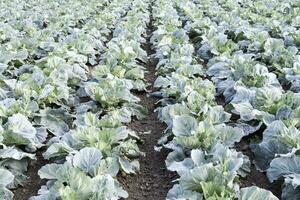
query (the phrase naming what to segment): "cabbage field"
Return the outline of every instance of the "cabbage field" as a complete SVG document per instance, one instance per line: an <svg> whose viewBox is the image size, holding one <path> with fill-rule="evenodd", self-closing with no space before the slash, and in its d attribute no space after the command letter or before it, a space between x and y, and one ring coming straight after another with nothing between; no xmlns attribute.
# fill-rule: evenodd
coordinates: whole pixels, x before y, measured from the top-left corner
<svg viewBox="0 0 300 200"><path fill-rule="evenodd" d="M11 0L0 0L0 200L115 200L119 199L144 200L300 200L300 0L74 0L39 0L33 1Z"/></svg>

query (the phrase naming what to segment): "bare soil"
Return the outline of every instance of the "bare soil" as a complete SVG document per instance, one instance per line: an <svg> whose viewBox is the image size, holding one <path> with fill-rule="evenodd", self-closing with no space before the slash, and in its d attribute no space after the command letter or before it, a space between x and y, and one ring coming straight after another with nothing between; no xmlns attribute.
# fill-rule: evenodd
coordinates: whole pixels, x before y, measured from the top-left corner
<svg viewBox="0 0 300 200"><path fill-rule="evenodd" d="M159 99L151 96L145 92L134 94L141 99L141 105L148 109L149 114L144 120L136 120L129 124L129 127L139 133L151 131L149 134L139 134L143 142L139 146L141 150L146 153L146 157L140 158L140 163L141 169L136 175L127 175L123 177L119 177L119 180L122 184L124 188L129 194L129 200L165 200L168 191L173 185L172 181L177 178L176 174L171 172L166 169L165 162L168 153L165 149L160 152L156 152L154 148L166 127L163 123L159 121L157 115L154 111L156 107L156 104ZM150 38L154 28L152 25L152 9L150 5L151 19L150 23L148 26L147 37L146 35L147 43L143 47L147 53L149 58L147 63L144 64L147 72L145 75L145 81L151 85L147 88L150 92L154 91L153 84L156 78L155 71L155 67L158 62L150 57L155 52L151 49Z"/></svg>
<svg viewBox="0 0 300 200"><path fill-rule="evenodd" d="M14 193L14 200L28 200L31 196L36 196L40 187L46 183L46 180L41 180L38 174L38 170L43 166L49 163L49 161L44 159L42 155L42 154L44 150L40 149L37 153L36 155L37 159L35 160L30 161L29 166L28 164L28 169L27 173L28 179L23 187L19 187L13 191Z"/></svg>
<svg viewBox="0 0 300 200"><path fill-rule="evenodd" d="M168 191L172 186L172 180L176 179L176 174L170 172L166 169L165 165L165 161L167 154L166 150L159 152L157 152L153 149L165 128L165 125L158 121L157 115L153 112L155 108L155 104L157 99L149 97L145 94L140 94L139 97L143 106L147 107L149 111L149 115L145 119L132 122L128 127L138 132L152 131L148 134L139 134L142 140L142 144L139 145L141 151L145 152L146 156L139 159L141 168L137 174L133 175L125 175L124 177L120 177L119 180L122 184L124 188L129 194L129 200L161 200L165 199Z"/></svg>

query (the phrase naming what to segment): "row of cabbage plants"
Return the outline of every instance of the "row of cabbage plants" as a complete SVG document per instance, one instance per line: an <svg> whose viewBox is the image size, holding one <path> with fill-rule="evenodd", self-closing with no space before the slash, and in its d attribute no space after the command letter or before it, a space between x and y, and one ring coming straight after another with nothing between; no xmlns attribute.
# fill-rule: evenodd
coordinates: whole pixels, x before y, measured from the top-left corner
<svg viewBox="0 0 300 200"><path fill-rule="evenodd" d="M136 157L143 154L138 149L136 142L138 138L134 132L126 128L125 124L130 122L133 115L140 119L146 113L145 109L137 104L139 99L130 93L132 89L144 90L145 84L142 80L144 75L143 68L136 62L137 58L144 60L147 56L141 48L142 39L149 14L147 10L149 4L138 0L124 2L119 0L109 1L51 1L44 0L33 2L4 1L0 3L2 7L0 30L0 74L1 78L0 85L0 110L1 122L0 126L1 140L1 189L0 196L4 199L13 199L13 193L6 188L14 188L25 183L27 178L25 174L29 159L35 159L35 151L44 146L49 146L43 155L45 159L50 159L53 164L46 165L38 172L41 178L48 179L47 184L39 190L39 195L31 199L116 199L128 196L127 192L121 188L115 178L121 169L126 173L134 173L139 166ZM141 27L138 31L133 26Z"/></svg>
<svg viewBox="0 0 300 200"><path fill-rule="evenodd" d="M42 147L48 134L47 130L55 132L54 125L57 123L46 115L50 113L60 112L60 109L50 110L46 105L55 104L59 107L64 104L63 101L69 101L70 92L72 91L68 84L68 80L74 80L75 83L80 81L81 78L86 79L84 65L82 66L77 63L77 56L83 58L83 62L88 59L86 55L77 54L77 48L67 48L67 43L64 39L69 33L64 29L60 29L61 25L57 25L62 21L65 21L65 13L71 15L72 11L58 9L54 11L53 7L57 6L57 3L51 4L47 1L38 3L27 4L14 1L1 2L1 44L0 48L1 55L0 64L1 68L0 72L1 80L1 101L0 105L1 111L1 168L3 180L1 178L1 196L5 199L11 199L13 194L4 187L14 188L19 185L23 185L27 178L24 173L27 169L29 159L36 159L34 153L38 148ZM63 50L62 49L68 50L70 57L76 58L67 63L62 57L63 63L58 63L52 62L53 58L60 58L54 55ZM71 19L69 25L75 27L75 24L86 18L84 13L79 13L80 15ZM104 7L104 1L102 2L91 2L90 7L84 10L88 13L94 12L92 5L99 7ZM82 6L83 2L73 4L72 9L78 10ZM40 59L50 60L46 63L40 65ZM31 18L32 13L37 14ZM60 73L62 79L58 79ZM39 8L42 4L44 7Z"/></svg>
<svg viewBox="0 0 300 200"><path fill-rule="evenodd" d="M122 189L114 178L122 171L128 174L133 173L139 169L139 164L136 158L144 154L139 150L135 140L139 138L133 131L128 129L124 124L130 122L133 116L139 119L143 117L146 113L145 109L138 105L139 99L132 94L130 90L144 90L143 83L144 70L137 60L145 60L147 56L145 51L141 47L146 29L147 22L149 21L148 2L140 1L133 1L130 10L122 20L115 28L113 32L113 38L106 44L107 48L100 58L100 63L94 67L91 74L92 78L90 81L84 83L79 93L80 97L91 99L91 101L84 102L76 107L76 128L60 136L53 137L48 143L49 147L44 155L47 158L55 158L58 163L45 165L38 173L43 178L49 179L47 185L42 187L39 196L31 199L39 199L41 198L52 199L62 198L67 199L71 198L84 199L111 199L128 198L127 192ZM135 30L135 25L141 28ZM61 158L66 161L60 163ZM131 22L135 22L134 26Z"/></svg>
<svg viewBox="0 0 300 200"><path fill-rule="evenodd" d="M207 75L211 77L215 84L219 95L225 98L226 110L239 115L239 119L234 125L243 126L245 130L251 130L250 134L259 129L263 130L263 141L253 141L250 147L254 155L254 163L259 171L266 172L270 182L280 179L285 179L282 188L282 199L298 199L300 194L298 181L300 156L298 152L299 144L299 117L300 105L299 82L299 45L297 39L299 23L299 1L283 1L271 2L263 1L252 4L248 2L240 3L236 1L203 3L196 0L198 11L216 5L217 10L201 13L194 19L186 19L192 22L190 27L186 27L190 32L194 32L199 49L198 53L201 58L206 59L208 68ZM198 23L206 22L205 28ZM236 12L228 14L231 9ZM194 25L192 21L198 21Z"/></svg>
<svg viewBox="0 0 300 200"><path fill-rule="evenodd" d="M139 164L136 158L144 154L137 149L136 140L138 137L135 133L124 126L124 123L129 123L132 116L142 118L146 110L137 104L139 99L131 94L131 90L143 90L145 85L142 80L144 75L143 67L136 60L145 60L147 56L140 46L143 41L143 35L146 31L147 17L149 20L148 6L148 2L138 1L131 2L131 9L127 14L115 28L113 32L112 39L106 44L107 48L100 58L100 62L92 71L91 75L92 79L84 84L79 91L78 95L83 98L93 99L91 101L85 102L78 106L76 110L77 115L76 124L77 128L65 134L61 137L54 137L49 142L50 145L44 156L51 158L55 157L59 163L60 158L67 155L66 160L63 164L53 164L47 165L41 169L39 173L42 178L50 179L47 184L48 191L45 192L45 187L40 190L41 195L35 198L56 198L101 199L116 199L129 197L128 195L119 185L115 179L120 170L126 173L135 173L139 168ZM59 171L61 174L56 173L54 177L52 171ZM137 31L134 27L136 26L141 28ZM101 109L97 108L100 104Z"/></svg>
<svg viewBox="0 0 300 200"><path fill-rule="evenodd" d="M158 110L160 120L168 125L165 135L158 144L172 150L168 156L166 162L168 169L179 174L178 183L169 192L166 199L278 199L271 192L254 186L239 189L239 177L246 177L250 171L250 159L234 149L235 143L240 141L243 137L268 127L264 130L262 142L250 144L255 156L254 162L259 170L267 170L267 176L271 182L281 177L286 178L283 186L282 199L295 199L299 198L297 179L298 165L297 146L299 115L299 95L296 90L296 80L288 85L289 78L288 74L279 74L280 70L287 71L285 67L296 68L298 63L282 66L278 63L278 55L285 59L291 59L297 62L297 54L292 58L284 56L298 48L294 43L288 43L283 39L269 37L260 43L256 41L262 38L257 34L258 38L254 39L258 27L262 28L261 24L254 25L250 19L245 18L244 14L253 10L253 6L237 1L192 1L182 2L174 0L166 2L157 1L154 11L157 28L152 38L152 42L156 49L156 56L158 60L157 71L160 75L154 84L161 90L154 94L162 97L161 106ZM290 6L292 20L298 10L291 1L286 6ZM282 42L281 49L270 47ZM270 6L268 2L263 2L261 6ZM283 2L271 6L283 6ZM270 34L261 30L259 34ZM255 52L254 47L263 52ZM243 12L243 17L238 16ZM296 22L289 20L291 24ZM266 166L264 169L258 166Z"/></svg>

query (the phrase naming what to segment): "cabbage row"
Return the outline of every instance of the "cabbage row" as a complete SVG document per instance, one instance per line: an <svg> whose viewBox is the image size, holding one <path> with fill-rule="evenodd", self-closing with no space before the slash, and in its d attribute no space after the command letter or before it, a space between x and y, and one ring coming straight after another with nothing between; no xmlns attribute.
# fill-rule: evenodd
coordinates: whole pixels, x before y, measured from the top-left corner
<svg viewBox="0 0 300 200"><path fill-rule="evenodd" d="M116 199L129 197L127 193L121 189L117 182L111 177L115 177L121 169L124 173L135 173L139 168L139 163L135 158L143 154L139 150L133 138L137 138L134 132L121 125L124 123L129 123L133 115L139 118L143 117L145 110L136 103L140 100L130 93L132 89L143 90L143 69L136 61L137 59L145 60L146 54L141 48L139 40L143 42L142 35L145 31L147 21L142 19L148 19L147 3L139 1L133 1L131 9L117 26L113 33L113 39L107 43L107 49L101 57L101 61L92 71L92 80L86 83L82 92L78 96L89 97L94 101L83 103L76 108L77 112L76 126L77 128L61 136L56 136L49 141L50 146L43 156L47 158L54 158L58 159L67 155L66 160L63 164L53 164L47 165L39 171L39 175L43 178L50 179L46 185L40 191L40 196L31 199L39 199L43 198L50 199L64 198L87 199ZM93 109L95 101L99 103L103 109L94 113L89 111ZM142 27L139 31L135 30L134 26ZM135 26L131 23L135 21Z"/></svg>
<svg viewBox="0 0 300 200"><path fill-rule="evenodd" d="M228 35L225 46L230 47L226 52L218 51L214 53L207 49L201 52L211 52L214 56L208 62L208 72L217 86L217 90L223 95L227 104L227 110L239 115L238 126L247 124L248 129L256 130L262 124L268 127L264 130L262 142L250 144L255 157L254 163L259 171L266 171L270 182L279 179L284 179L282 194L282 199L299 199L299 185L296 180L299 175L299 156L297 152L299 147L299 120L300 100L298 67L299 69L299 57L298 53L299 45L297 39L299 24L299 1L282 1L270 3L262 1L254 4L246 3L240 5L236 2L219 2L220 13L214 12L210 17L221 35ZM199 43L201 47L205 44L211 47L218 36L209 37L209 29L206 35L199 34L204 40ZM221 15L227 10L236 6L237 13L242 13L241 17ZM214 74L214 69L221 67L220 73L229 72L227 76ZM218 15L226 19L227 25L220 23ZM199 3L199 7L206 6Z"/></svg>
<svg viewBox="0 0 300 200"><path fill-rule="evenodd" d="M158 58L157 71L160 75L155 82L155 87L160 89L155 95L161 96L161 107L157 110L159 114L159 119L168 125L164 135L158 144L173 151L167 157L166 164L169 170L176 171L179 176L178 182L169 192L166 199L277 199L271 192L255 187L239 188L239 177L245 177L250 171L250 159L234 149L234 145L247 135L254 134L259 130L263 130L263 141L254 141L250 146L255 156L254 163L258 170L266 172L270 182L280 179L284 179L282 190L282 199L300 199L299 186L300 159L298 151L299 147L299 116L300 111L298 38L299 14L299 3L295 1L278 1L270 3L269 1L202 1L198 0L183 2L174 0L169 2L157 1L154 10L155 21L157 28L152 38L152 42L156 49L156 57Z"/></svg>
<svg viewBox="0 0 300 200"><path fill-rule="evenodd" d="M35 2L1 1L0 46L0 125L1 143L0 156L1 160L0 193L1 199L13 199L13 194L9 189L15 188L26 183L27 178L25 174L30 159L35 159L35 152L42 147L48 147L43 157L53 163L42 167L38 173L41 178L49 180L39 191L38 195L31 200L52 199L117 199L128 196L116 180L117 174L121 171L125 173L134 173L139 167L137 157L143 155L136 146L137 135L124 125L130 122L132 117L141 118L148 112L138 104L139 99L132 94L132 90L144 90L146 85L143 80L144 76L144 70L141 64L148 57L141 47L146 29L146 25L149 20L148 1L133 0L125 2L120 0L106 1L88 1L82 0L74 2L70 0L60 1L41 0Z"/></svg>
<svg viewBox="0 0 300 200"><path fill-rule="evenodd" d="M87 20L85 13L91 13L96 11L90 8L85 10L77 16L72 16L73 9L77 10L82 6L83 2L73 4L72 10L62 9L53 10L57 7L57 3L50 4L44 1L45 8L39 9L40 4L24 4L13 1L6 1L1 3L1 57L0 61L1 71L1 101L0 105L1 115L1 157L2 183L1 194L5 200L12 198L13 194L4 187L8 185L9 188L14 188L23 184L26 178L25 173L29 159L35 159L34 153L36 149L42 147L47 135L47 129L53 133L61 131L55 127L57 119L52 120L51 126L51 119L47 118L48 113L64 112L64 109L51 109L45 105L55 104L59 107L65 105L73 99L70 93L74 93L74 89L69 86L78 84L82 80L87 79L85 72L87 68L86 63L89 55L83 54L85 47L81 45L80 39L76 39L77 35L73 34L69 41L65 40L69 33L65 28L69 25L73 27L80 24L80 20ZM103 7L105 2L92 2L90 6ZM60 58L60 52L68 52L68 56ZM60 123L62 131L69 127L64 123ZM31 18L32 12L36 13L35 17ZM67 12L69 16L69 18L64 17ZM70 21L65 27L65 21ZM65 7L71 2L66 2ZM74 83L69 85L68 81ZM17 4L19 9L15 9ZM60 62L54 62L59 59ZM69 62L65 61L69 58Z"/></svg>

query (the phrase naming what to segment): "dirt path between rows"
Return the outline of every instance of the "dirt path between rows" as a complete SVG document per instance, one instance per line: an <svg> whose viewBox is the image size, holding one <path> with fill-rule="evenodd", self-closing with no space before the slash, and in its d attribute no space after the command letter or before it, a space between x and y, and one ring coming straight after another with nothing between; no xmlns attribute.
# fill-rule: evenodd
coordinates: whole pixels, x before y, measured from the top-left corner
<svg viewBox="0 0 300 200"><path fill-rule="evenodd" d="M165 166L165 160L167 156L167 152L163 150L161 152L157 152L153 149L165 128L165 125L158 121L157 115L153 112L155 108L155 104L158 99L151 97L149 97L145 94L140 94L136 96L138 96L141 100L142 105L148 108L149 114L146 118L142 120L134 121L128 127L140 133L145 131L150 133L144 134L139 134L142 140L142 144L139 145L141 151L145 152L146 156L139 159L140 163L140 170L137 174L133 175L125 175L124 177L120 177L119 180L122 184L124 188L129 194L129 200L165 200L168 191L172 186L172 180L175 180L176 175L168 171ZM148 79L153 80L155 77L149 74Z"/></svg>
<svg viewBox="0 0 300 200"><path fill-rule="evenodd" d="M136 120L129 124L129 128L134 129L137 133L150 132L146 134L140 134L143 143L139 145L141 151L146 152L146 156L140 159L140 163L141 169L136 175L127 175L118 179L122 184L124 188L129 194L129 200L165 200L168 190L173 186L172 181L176 178L175 174L170 172L166 169L165 162L168 153L164 149L160 152L155 151L154 148L166 127L163 123L159 121L157 115L154 111L156 107L156 104L159 99L151 96L145 92L143 93L135 93L141 100L140 104L149 110L148 116L142 120ZM148 26L147 34L146 38L147 42L143 47L146 51L149 57L148 62L144 64L147 73L145 75L145 81L151 85L147 88L150 92L154 91L153 84L156 78L155 71L155 67L158 62L151 57L155 52L151 49L150 38L154 29L152 22L152 4L150 7L151 18L150 23Z"/></svg>

